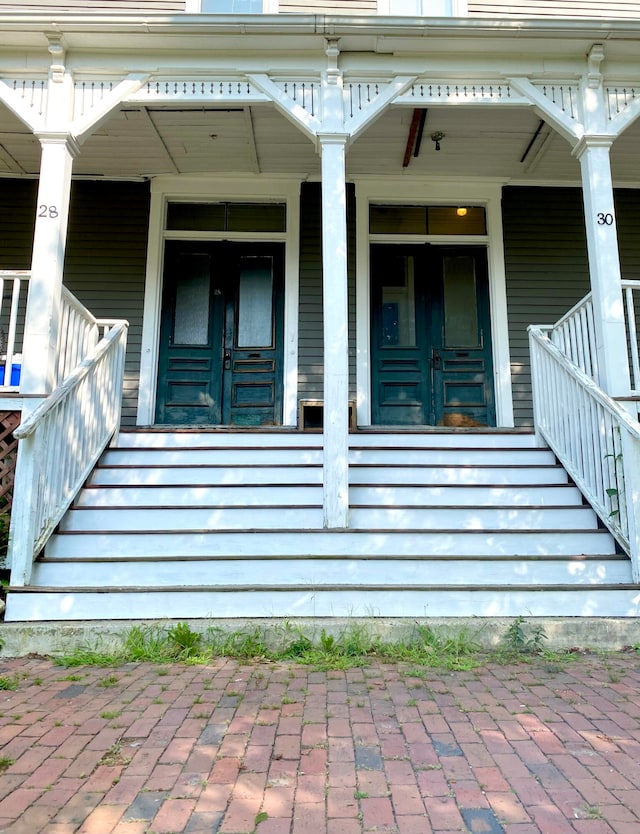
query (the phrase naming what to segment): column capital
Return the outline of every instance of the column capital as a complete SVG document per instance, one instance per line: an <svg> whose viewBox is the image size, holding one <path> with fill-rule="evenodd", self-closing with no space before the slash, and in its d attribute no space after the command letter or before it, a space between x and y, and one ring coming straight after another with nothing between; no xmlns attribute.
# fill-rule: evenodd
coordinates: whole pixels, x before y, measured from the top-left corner
<svg viewBox="0 0 640 834"><path fill-rule="evenodd" d="M43 147L46 145L64 145L72 159L78 156L80 152L80 147L74 136L70 133L54 131L39 131L35 134Z"/></svg>
<svg viewBox="0 0 640 834"><path fill-rule="evenodd" d="M609 150L615 141L615 137L604 134L586 134L581 137L572 149L571 154L578 160L589 150L603 148Z"/></svg>
<svg viewBox="0 0 640 834"><path fill-rule="evenodd" d="M326 133L317 133L317 140L319 145L346 145L350 139L350 134L347 132L326 132Z"/></svg>

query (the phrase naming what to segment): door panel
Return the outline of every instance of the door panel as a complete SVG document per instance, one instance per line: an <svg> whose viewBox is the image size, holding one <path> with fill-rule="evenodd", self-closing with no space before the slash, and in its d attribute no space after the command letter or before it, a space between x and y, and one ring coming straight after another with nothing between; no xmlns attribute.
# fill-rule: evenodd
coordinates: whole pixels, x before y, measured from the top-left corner
<svg viewBox="0 0 640 834"><path fill-rule="evenodd" d="M158 423L191 425L198 424L271 425L281 423L282 400L283 254L281 244L241 244L168 242L166 250L156 417Z"/></svg>
<svg viewBox="0 0 640 834"><path fill-rule="evenodd" d="M372 374L373 423L389 425L493 425L495 421L493 398L488 281L485 249L465 247L450 248L405 244L399 245L373 245L371 258Z"/></svg>

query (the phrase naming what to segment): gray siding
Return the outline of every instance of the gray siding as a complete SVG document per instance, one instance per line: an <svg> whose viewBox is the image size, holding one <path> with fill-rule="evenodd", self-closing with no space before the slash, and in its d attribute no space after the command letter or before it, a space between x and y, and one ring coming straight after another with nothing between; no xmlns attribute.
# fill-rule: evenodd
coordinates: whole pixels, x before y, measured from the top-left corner
<svg viewBox="0 0 640 834"><path fill-rule="evenodd" d="M135 425L138 393L149 207L149 186L145 183L101 183L81 181L74 183L72 192L68 243L65 265L65 284L94 315L100 318L126 318L129 322L128 342L122 417L124 425Z"/></svg>
<svg viewBox="0 0 640 834"><path fill-rule="evenodd" d="M554 0L548 2L536 2L532 0L520 2L507 2L507 0L498 0L498 2L485 2L474 0L468 0L468 16L500 17L505 16L530 17L568 17L612 19L640 19L640 5L636 2L607 2L603 0Z"/></svg>
<svg viewBox="0 0 640 834"><path fill-rule="evenodd" d="M125 378L125 393L123 407L123 424L134 425L137 405L149 204L149 188L147 184L129 183L99 183L82 181L73 183L68 240L65 265L65 284L95 316L105 318L126 318L130 323ZM0 179L0 269L26 269L30 268L37 190L36 181L13 179Z"/></svg>
<svg viewBox="0 0 640 834"><path fill-rule="evenodd" d="M503 193L503 215L511 361L516 425L527 426L533 424L528 341L526 329L529 324L553 324L590 290L581 189L574 188L541 188L507 187ZM640 279L640 191L628 189L615 191L616 215L622 276L628 279Z"/></svg>
<svg viewBox="0 0 640 834"><path fill-rule="evenodd" d="M532 425L532 405L528 338L526 329L529 324L550 324L555 322L589 291L589 280L581 189L506 187L503 194L503 214L511 365L516 425L527 426Z"/></svg>
<svg viewBox="0 0 640 834"><path fill-rule="evenodd" d="M323 399L323 345L321 219L321 188L319 183L302 184L301 198L300 281L299 328L299 379L298 398ZM349 372L351 397L355 394L355 208L354 188L348 185L347 196L349 307Z"/></svg>

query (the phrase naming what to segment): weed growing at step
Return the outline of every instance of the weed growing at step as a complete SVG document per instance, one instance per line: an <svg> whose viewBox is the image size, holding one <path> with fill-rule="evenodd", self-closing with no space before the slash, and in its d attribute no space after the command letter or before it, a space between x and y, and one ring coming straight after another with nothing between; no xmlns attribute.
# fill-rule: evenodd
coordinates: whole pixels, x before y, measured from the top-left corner
<svg viewBox="0 0 640 834"><path fill-rule="evenodd" d="M457 671L471 671L492 660L496 662L529 662L537 657L558 664L572 657L571 653L548 652L543 646L547 637L541 625L528 624L522 615L513 620L494 650L483 648L482 633L486 625L474 630L468 627L432 626L418 623L401 639L390 641L380 637L372 625L359 622L346 625L342 630L332 633L323 628L319 631L288 623L230 631L211 626L203 631L194 631L188 623L137 625L127 630L119 646L97 644L76 648L67 655L54 659L60 665L71 667L87 665L114 666L130 662L151 662L159 664L158 675L167 674L162 665L174 662L205 664L221 657L251 660L291 661L321 670L342 669L366 665L373 661L410 663L409 675L421 678L425 668L436 668ZM0 677L0 688L13 688L11 679Z"/></svg>
<svg viewBox="0 0 640 834"><path fill-rule="evenodd" d="M154 625L134 626L127 631L119 648L105 646L99 642L92 646L82 646L55 660L61 665L72 667L87 665L111 666L129 662L150 662L165 664L170 662L207 663L218 657L232 657L244 660L288 660L322 669L343 669L364 665L375 659L391 662L402 661L423 666L451 669L470 669L482 664L484 655L476 635L470 629L437 628L416 624L412 632L402 639L395 641L382 640L368 624L354 623L333 634L323 629L306 633L299 627L287 623L268 629L257 627L229 632L213 626L202 632L195 632L186 622L168 626Z"/></svg>
<svg viewBox="0 0 640 834"><path fill-rule="evenodd" d="M519 615L511 624L502 638L501 646L508 656L541 654L544 648L544 641L548 639L543 627L540 625L536 625L530 628L525 627L525 618Z"/></svg>

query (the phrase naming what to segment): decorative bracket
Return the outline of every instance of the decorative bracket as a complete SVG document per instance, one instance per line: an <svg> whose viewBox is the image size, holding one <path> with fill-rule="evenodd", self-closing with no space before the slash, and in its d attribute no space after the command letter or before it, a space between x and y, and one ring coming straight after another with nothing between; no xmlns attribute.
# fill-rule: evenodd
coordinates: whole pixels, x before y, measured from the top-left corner
<svg viewBox="0 0 640 834"><path fill-rule="evenodd" d="M279 110L311 139L315 140L317 134L322 128L322 121L298 102L265 74L251 74L246 77L257 89L271 99ZM313 102L313 88L311 94ZM296 91L293 95L297 97Z"/></svg>
<svg viewBox="0 0 640 834"><path fill-rule="evenodd" d="M80 144L103 123L117 106L126 98L135 94L146 82L149 76L145 74L132 74L121 81L94 104L83 117L74 119L72 126L72 132Z"/></svg>
<svg viewBox="0 0 640 834"><path fill-rule="evenodd" d="M573 105L573 98L577 93L577 88L572 85L566 85L567 91L571 105L568 109L564 102L564 93L565 85L536 86L528 78L520 77L511 77L508 82L519 93L524 96L563 137L573 146L581 139L585 132L584 125L577 119ZM556 89L560 93L560 104L556 95Z"/></svg>
<svg viewBox="0 0 640 834"><path fill-rule="evenodd" d="M66 69L65 65L66 55L66 51L63 44L61 36L53 35L48 35L48 50L51 56L50 77L54 83L62 83L64 79Z"/></svg>
<svg viewBox="0 0 640 834"><path fill-rule="evenodd" d="M591 89L598 89L602 83L602 75L600 69L600 65L605 57L604 48L603 44L594 44L589 51L588 57L587 86Z"/></svg>

